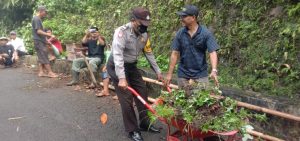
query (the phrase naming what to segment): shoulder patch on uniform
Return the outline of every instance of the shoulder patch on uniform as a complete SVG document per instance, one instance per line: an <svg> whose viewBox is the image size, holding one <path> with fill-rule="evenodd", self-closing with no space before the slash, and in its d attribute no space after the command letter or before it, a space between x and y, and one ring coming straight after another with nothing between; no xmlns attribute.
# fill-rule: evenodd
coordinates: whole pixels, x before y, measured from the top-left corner
<svg viewBox="0 0 300 141"><path fill-rule="evenodd" d="M120 27L120 30L125 30L129 28L129 26L125 25L124 25Z"/></svg>
<svg viewBox="0 0 300 141"><path fill-rule="evenodd" d="M148 39L146 44L144 48L144 52L151 53L152 52L150 40Z"/></svg>
<svg viewBox="0 0 300 141"><path fill-rule="evenodd" d="M118 34L118 37L121 37L119 38L123 37L123 31L121 29Z"/></svg>
<svg viewBox="0 0 300 141"><path fill-rule="evenodd" d="M124 35L124 31L128 29L128 26L124 25L119 28L118 37L123 37Z"/></svg>

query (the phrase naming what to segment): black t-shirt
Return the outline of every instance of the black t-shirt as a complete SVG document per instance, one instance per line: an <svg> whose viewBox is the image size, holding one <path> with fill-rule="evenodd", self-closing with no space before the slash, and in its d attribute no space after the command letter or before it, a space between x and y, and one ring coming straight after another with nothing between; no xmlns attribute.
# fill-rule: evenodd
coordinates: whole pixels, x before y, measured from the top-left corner
<svg viewBox="0 0 300 141"><path fill-rule="evenodd" d="M12 59L14 51L14 47L10 45L3 45L5 46L0 46L0 54L8 54L10 59L11 57Z"/></svg>
<svg viewBox="0 0 300 141"><path fill-rule="evenodd" d="M46 40L45 36L41 35L40 35L36 32L40 29L41 30L43 30L42 20L37 16L34 16L32 20L32 35L34 40L38 40L44 42L46 42Z"/></svg>
<svg viewBox="0 0 300 141"><path fill-rule="evenodd" d="M89 40L85 43L82 43L83 46L88 47L88 57L98 57L102 59L104 58L104 51L105 45L100 45L98 42L98 40Z"/></svg>

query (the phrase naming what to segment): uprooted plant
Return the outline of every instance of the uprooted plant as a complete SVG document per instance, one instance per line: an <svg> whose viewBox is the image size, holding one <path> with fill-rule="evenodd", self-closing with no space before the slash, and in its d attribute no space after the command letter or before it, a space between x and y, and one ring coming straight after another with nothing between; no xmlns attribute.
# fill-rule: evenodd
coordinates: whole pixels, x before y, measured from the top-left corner
<svg viewBox="0 0 300 141"><path fill-rule="evenodd" d="M225 98L220 98L220 91L216 88L209 88L198 87L192 89L188 88L184 90L173 90L171 93L162 91L160 98L165 102L161 105L158 105L154 107L157 113L157 115L149 114L153 123L158 117L162 117L170 121L172 119L181 119L185 120L187 124L186 127L192 127L199 128L201 131L206 132L210 130L215 131L221 132L223 131L240 130L243 126L247 125L248 118L252 118L253 117L259 119L265 119L263 115L249 113L246 109L237 107L237 104L234 100L227 97Z"/></svg>

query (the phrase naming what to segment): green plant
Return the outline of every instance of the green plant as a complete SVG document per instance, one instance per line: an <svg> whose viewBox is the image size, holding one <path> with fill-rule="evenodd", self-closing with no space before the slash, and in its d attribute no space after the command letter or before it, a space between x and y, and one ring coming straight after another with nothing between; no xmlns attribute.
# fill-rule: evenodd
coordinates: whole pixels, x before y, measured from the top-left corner
<svg viewBox="0 0 300 141"><path fill-rule="evenodd" d="M175 114L175 113L173 108L166 105L157 105L155 108L156 111L158 116L165 118L170 121L172 116L173 118ZM150 118L150 122L152 123L156 121L158 117L155 115L149 112L148 113L148 114Z"/></svg>
<svg viewBox="0 0 300 141"><path fill-rule="evenodd" d="M207 90L199 89L193 89L196 87L192 86L191 93L188 94L187 91L181 90L174 90L170 93L162 92L161 97L164 101L164 105L160 105L155 107L156 112L157 110L157 115L153 116L152 121L160 117L171 119L171 118L180 119L180 118L186 121L187 125L186 126L188 130L191 126L200 128L202 131L206 132L210 130L217 131L225 131L238 130L247 125L246 118L255 118L261 121L265 120L265 115L253 114L249 112L243 108L238 108L236 103L233 99L227 98L223 99L217 98L218 92L220 92L217 88L207 87ZM212 96L211 93L213 90L216 95Z"/></svg>
<svg viewBox="0 0 300 141"><path fill-rule="evenodd" d="M67 53L68 52L64 51L61 53L61 57L67 57Z"/></svg>

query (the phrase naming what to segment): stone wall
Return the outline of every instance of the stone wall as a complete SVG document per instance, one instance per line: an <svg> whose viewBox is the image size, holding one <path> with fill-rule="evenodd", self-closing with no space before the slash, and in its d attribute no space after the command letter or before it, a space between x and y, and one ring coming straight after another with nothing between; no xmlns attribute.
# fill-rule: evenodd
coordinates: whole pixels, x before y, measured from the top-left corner
<svg viewBox="0 0 300 141"><path fill-rule="evenodd" d="M70 61L57 59L56 61L55 59L55 63L51 63L52 68L54 72L59 73L70 74L72 62ZM24 63L33 67L38 67L37 58L38 57L34 56L28 55L29 56L25 56L24 61Z"/></svg>

